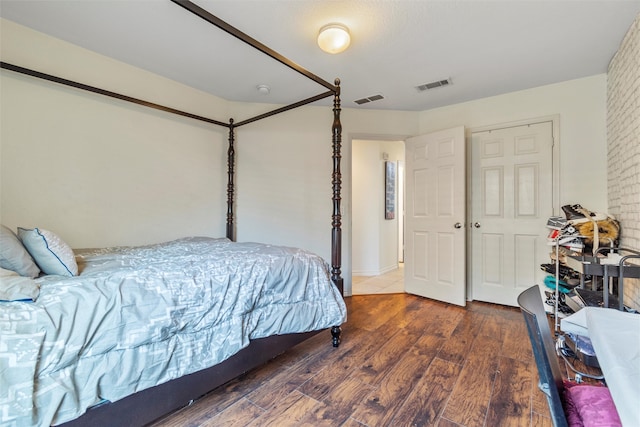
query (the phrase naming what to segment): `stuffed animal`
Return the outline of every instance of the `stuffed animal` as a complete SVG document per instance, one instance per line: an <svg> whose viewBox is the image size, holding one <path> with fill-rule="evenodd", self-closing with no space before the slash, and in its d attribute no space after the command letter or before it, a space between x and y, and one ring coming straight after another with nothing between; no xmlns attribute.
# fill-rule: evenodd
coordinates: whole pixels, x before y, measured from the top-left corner
<svg viewBox="0 0 640 427"><path fill-rule="evenodd" d="M579 204L573 205L566 205L562 207L567 219L567 223L572 225L584 240L585 245L590 246L594 255L600 245L614 246L619 236L620 228L618 221L612 216L608 214L592 212L584 208Z"/></svg>
<svg viewBox="0 0 640 427"><path fill-rule="evenodd" d="M583 236L585 243L592 245L596 247L603 245L613 245L618 238L620 229L619 222L610 217L606 219L595 221L589 221L574 225L579 235Z"/></svg>

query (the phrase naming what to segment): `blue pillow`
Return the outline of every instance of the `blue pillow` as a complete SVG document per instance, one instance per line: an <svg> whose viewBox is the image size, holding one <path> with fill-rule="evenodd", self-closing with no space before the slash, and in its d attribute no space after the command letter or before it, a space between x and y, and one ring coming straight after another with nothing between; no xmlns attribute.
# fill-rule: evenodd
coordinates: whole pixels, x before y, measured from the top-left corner
<svg viewBox="0 0 640 427"><path fill-rule="evenodd" d="M38 276L40 272L38 267L28 252L18 238L14 232L2 224L0 227L0 268L13 271L24 277L34 278Z"/></svg>
<svg viewBox="0 0 640 427"><path fill-rule="evenodd" d="M78 268L73 250L59 237L51 231L36 228L32 229L26 229L18 227L18 236L29 253L43 272L49 275L76 276L78 273Z"/></svg>

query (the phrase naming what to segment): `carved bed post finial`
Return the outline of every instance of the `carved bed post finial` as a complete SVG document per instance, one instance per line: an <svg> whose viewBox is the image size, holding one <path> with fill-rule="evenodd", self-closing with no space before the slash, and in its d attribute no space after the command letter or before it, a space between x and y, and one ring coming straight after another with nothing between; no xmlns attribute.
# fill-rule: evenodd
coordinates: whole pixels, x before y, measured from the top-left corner
<svg viewBox="0 0 640 427"><path fill-rule="evenodd" d="M342 183L340 166L341 158L342 125L340 119L341 108L340 103L340 80L336 78L335 83L336 89L334 97L334 104L333 108L334 118L332 127L333 165L332 180L333 194L332 198L333 202L332 225L332 255L331 278L342 294L344 289L343 279L341 275L341 255L342 241L341 218L341 183Z"/></svg>
<svg viewBox="0 0 640 427"><path fill-rule="evenodd" d="M234 185L235 163L234 134L234 121L231 117L229 120L228 155L228 159L227 163L228 173L227 198L227 209L226 232L226 237L235 242L234 223L234 213L233 209L234 195Z"/></svg>

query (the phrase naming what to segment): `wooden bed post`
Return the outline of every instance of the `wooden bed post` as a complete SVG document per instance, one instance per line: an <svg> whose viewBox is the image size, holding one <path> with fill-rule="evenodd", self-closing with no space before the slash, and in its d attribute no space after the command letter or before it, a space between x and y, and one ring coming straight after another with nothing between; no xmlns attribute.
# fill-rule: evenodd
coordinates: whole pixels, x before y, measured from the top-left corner
<svg viewBox="0 0 640 427"><path fill-rule="evenodd" d="M332 239L332 261L331 278L342 294L344 293L343 280L341 276L341 250L342 246L341 213L341 169L340 171L341 153L342 126L340 119L341 108L340 103L340 80L336 78L335 81L336 91L334 97L334 108L333 106L334 118L332 127L333 161L332 184L333 188Z"/></svg>
<svg viewBox="0 0 640 427"><path fill-rule="evenodd" d="M234 197L234 180L235 160L234 137L235 128L234 125L234 121L231 117L229 120L228 155L228 159L227 163L228 171L227 200L227 212L226 233L226 237L232 241L235 241L234 224L234 213L233 209Z"/></svg>
<svg viewBox="0 0 640 427"><path fill-rule="evenodd" d="M341 275L341 255L342 241L341 218L341 173L340 169L341 155L342 126L340 119L341 108L340 103L340 80L336 77L335 82L336 89L334 97L334 108L333 106L334 118L332 128L333 164L332 183L333 191L332 238L332 256L331 279L339 290L341 294L344 294L344 281ZM341 326L333 326L331 330L333 347L338 347L341 340Z"/></svg>

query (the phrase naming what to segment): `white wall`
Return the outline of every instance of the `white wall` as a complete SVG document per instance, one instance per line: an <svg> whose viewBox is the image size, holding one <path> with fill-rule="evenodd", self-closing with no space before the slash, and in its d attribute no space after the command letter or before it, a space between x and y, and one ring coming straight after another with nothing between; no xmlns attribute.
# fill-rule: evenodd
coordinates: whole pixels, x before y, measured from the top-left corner
<svg viewBox="0 0 640 427"><path fill-rule="evenodd" d="M37 226L57 232L74 248L152 243L188 235L224 236L226 217L226 165L227 129L221 128L2 70L0 76L2 133L0 143L0 219L7 227ZM237 129L237 219L239 240L261 241L307 248L330 260L332 201L331 175L332 167L331 127L333 120L332 108L308 106ZM219 120L235 117L243 119L265 110L265 106L231 103L3 20L1 60ZM417 113L397 112L368 112L344 109L343 114L342 169L343 191L343 236L342 269L347 295L351 293L350 188L351 137L371 132L377 135L410 135L417 131Z"/></svg>
<svg viewBox="0 0 640 427"><path fill-rule="evenodd" d="M580 203L592 211L607 212L606 117L606 74L589 77L478 100L426 111L420 113L420 132L424 133L456 126L463 125L468 128L478 127L558 114L560 118L560 205Z"/></svg>
<svg viewBox="0 0 640 427"><path fill-rule="evenodd" d="M224 212L219 203L225 199L226 166L225 160L226 129L93 94L8 71L3 69L0 76L1 135L0 216L2 223L15 230L17 226L46 228L59 233L73 248L150 243L190 235L224 235ZM112 60L3 20L1 54L4 61L203 115L223 114L227 107L221 100L177 83Z"/></svg>
<svg viewBox="0 0 640 427"><path fill-rule="evenodd" d="M383 214L382 200L380 196L383 184L380 180L382 160L378 141L362 140L353 140L352 145L352 219L352 252L353 274L359 276L371 276L380 274L379 254L380 250L380 218Z"/></svg>
<svg viewBox="0 0 640 427"><path fill-rule="evenodd" d="M331 174L332 164L331 130L333 114L330 108L309 107L290 111L241 128L237 131L237 213L237 236L240 241L250 240L302 247L314 251L330 261L331 235L332 198Z"/></svg>
<svg viewBox="0 0 640 427"><path fill-rule="evenodd" d="M0 119L2 123L0 154L0 219L6 226L38 226L56 231L74 247L149 243L191 234L224 236L226 208L226 128L219 128L49 83L3 70L0 74ZM346 295L351 293L351 147L353 139L402 140L408 136L462 124L471 127L560 113L561 171L561 202L581 203L593 210L606 210L605 75L601 75L423 112L359 110L343 104L342 177L343 242L342 265ZM238 131L238 240L265 241L309 248L329 260L331 223L331 108L309 106L242 127ZM54 74L209 117L223 120L260 107L234 104L2 20L2 60Z"/></svg>

